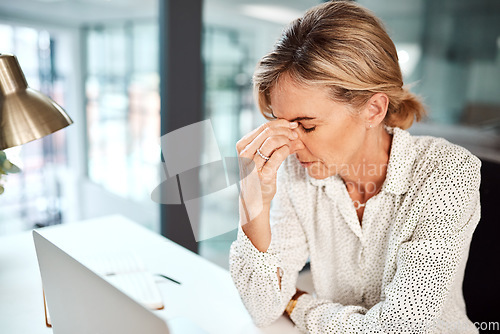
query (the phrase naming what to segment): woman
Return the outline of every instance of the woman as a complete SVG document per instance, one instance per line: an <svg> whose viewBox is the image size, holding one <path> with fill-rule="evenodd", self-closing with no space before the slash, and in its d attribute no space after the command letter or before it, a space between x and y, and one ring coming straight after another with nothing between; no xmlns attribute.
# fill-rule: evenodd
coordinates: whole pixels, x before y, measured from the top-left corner
<svg viewBox="0 0 500 334"><path fill-rule="evenodd" d="M479 186L481 161L465 149L438 138L412 136L405 130L425 115L424 107L415 96L404 88L395 47L377 18L367 10L352 2L337 1L321 4L290 24L272 51L261 60L254 75L254 86L261 111L270 121L242 138L237 145L242 168L253 171L242 182L240 201L240 226L237 239L231 247L230 266L232 277L246 307L258 326L267 326L285 312L300 330L311 333L478 333L477 329L467 317L461 287L472 234L480 218ZM309 258L315 295L295 289L298 274Z"/></svg>

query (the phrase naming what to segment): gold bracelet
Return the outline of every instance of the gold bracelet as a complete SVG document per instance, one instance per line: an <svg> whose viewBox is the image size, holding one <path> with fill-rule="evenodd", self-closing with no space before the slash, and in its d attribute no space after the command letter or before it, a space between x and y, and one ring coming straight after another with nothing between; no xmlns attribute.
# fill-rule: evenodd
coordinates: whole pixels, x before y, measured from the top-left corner
<svg viewBox="0 0 500 334"><path fill-rule="evenodd" d="M286 308L285 311L289 318L294 309L300 296L306 293L307 292L303 291L297 289L295 294L288 303Z"/></svg>
<svg viewBox="0 0 500 334"><path fill-rule="evenodd" d="M293 299L291 299L288 303L286 308L285 311L290 318L290 316L297 303L297 300Z"/></svg>

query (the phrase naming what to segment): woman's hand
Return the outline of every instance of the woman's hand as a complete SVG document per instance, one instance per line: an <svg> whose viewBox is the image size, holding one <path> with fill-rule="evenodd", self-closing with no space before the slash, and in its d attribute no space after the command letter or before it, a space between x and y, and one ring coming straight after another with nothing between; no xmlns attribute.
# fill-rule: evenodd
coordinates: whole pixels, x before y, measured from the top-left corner
<svg viewBox="0 0 500 334"><path fill-rule="evenodd" d="M287 156L302 148L303 144L298 138L297 123L280 119L265 123L242 138L236 145L239 159L240 175L240 218L243 229L255 246L261 251L265 251L269 245L270 239L269 214L270 204L276 192L276 177L278 168Z"/></svg>

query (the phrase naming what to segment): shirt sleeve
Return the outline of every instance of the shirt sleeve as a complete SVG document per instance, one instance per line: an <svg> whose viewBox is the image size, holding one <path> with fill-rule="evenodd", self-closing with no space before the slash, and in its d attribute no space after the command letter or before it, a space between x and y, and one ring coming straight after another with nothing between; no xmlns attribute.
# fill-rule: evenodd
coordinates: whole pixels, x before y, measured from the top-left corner
<svg viewBox="0 0 500 334"><path fill-rule="evenodd" d="M284 170L286 167L284 163L278 172L277 181L277 192L272 202L270 217L272 238L270 246L266 252L260 252L255 247L239 225L237 240L231 245L230 254L230 273L242 300L256 325L261 327L269 325L282 315L289 301L296 291L296 283L299 271L303 268L308 258L308 251L306 238L288 194L288 173ZM277 275L278 271L281 275L281 289Z"/></svg>
<svg viewBox="0 0 500 334"><path fill-rule="evenodd" d="M369 309L354 305L343 305L327 300L316 299L309 295L304 295L299 298L291 317L297 327L308 333L435 333L438 319L457 272L461 260L468 248L475 228L480 218L479 188L481 161L474 156L469 154L452 166L442 166L435 169L433 174L421 188L413 190L421 193L414 204L413 215L408 216L408 220L416 220L416 227L410 240L402 243L398 249L396 262L397 266L393 280L384 288L385 299Z"/></svg>

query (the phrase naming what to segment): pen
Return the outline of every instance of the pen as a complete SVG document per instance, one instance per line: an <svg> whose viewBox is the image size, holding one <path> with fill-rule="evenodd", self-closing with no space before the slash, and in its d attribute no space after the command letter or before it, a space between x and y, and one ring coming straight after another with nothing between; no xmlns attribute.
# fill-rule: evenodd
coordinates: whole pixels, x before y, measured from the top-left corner
<svg viewBox="0 0 500 334"><path fill-rule="evenodd" d="M154 275L159 276L171 281L175 283L180 285L181 284L180 282L169 277L165 275L161 274L156 274Z"/></svg>

